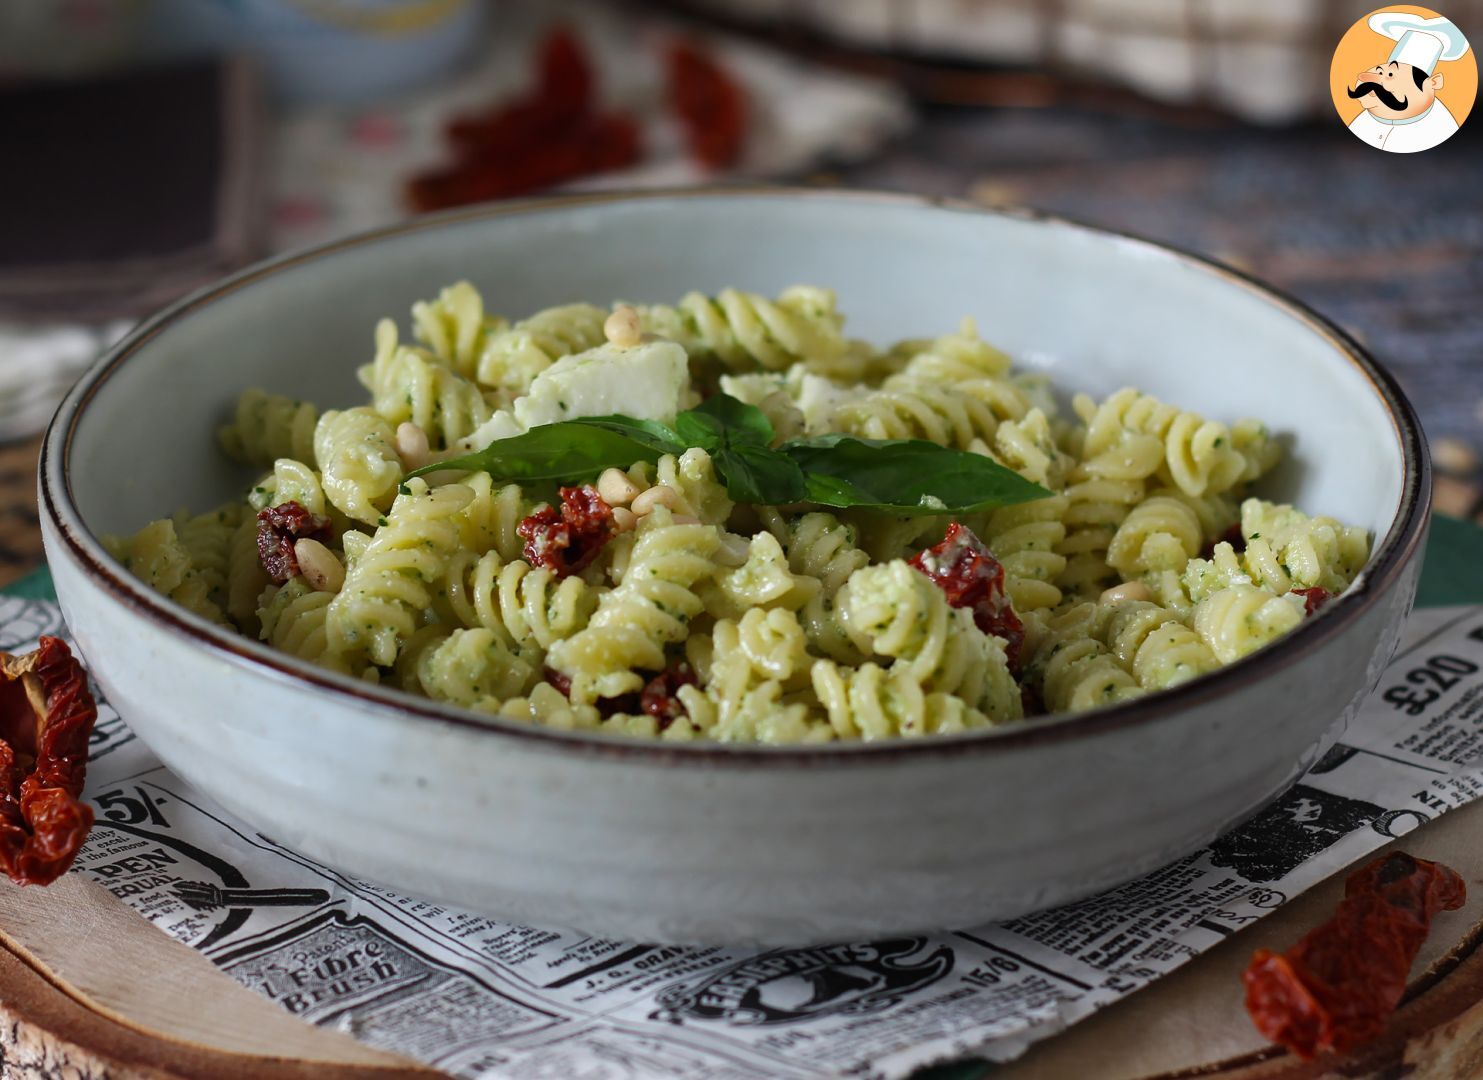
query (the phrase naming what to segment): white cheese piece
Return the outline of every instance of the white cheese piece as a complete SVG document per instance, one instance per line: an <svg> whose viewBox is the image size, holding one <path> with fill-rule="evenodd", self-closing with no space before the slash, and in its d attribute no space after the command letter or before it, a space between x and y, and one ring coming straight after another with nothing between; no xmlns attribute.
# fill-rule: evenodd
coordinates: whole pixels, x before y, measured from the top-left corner
<svg viewBox="0 0 1483 1080"><path fill-rule="evenodd" d="M688 357L683 347L670 341L654 340L636 346L622 347L606 344L559 360L535 378L528 393L514 402L514 418L527 428L575 418L616 414L633 418L673 422L689 380Z"/></svg>
<svg viewBox="0 0 1483 1080"><path fill-rule="evenodd" d="M491 442L525 433L530 428L569 419L616 414L671 423L680 409L688 404L689 384L688 358L683 348L673 342L654 340L632 347L605 345L560 359L535 378L528 393L515 400L512 410L500 410L458 445L464 451L481 450Z"/></svg>
<svg viewBox="0 0 1483 1080"><path fill-rule="evenodd" d="M457 444L457 449L467 452L481 450L494 441L522 434L526 429L509 410L498 410L484 423L472 433Z"/></svg>
<svg viewBox="0 0 1483 1080"><path fill-rule="evenodd" d="M862 387L840 385L827 378L810 373L803 373L796 383L795 401L804 416L807 429L811 432L831 430L831 422L835 412L841 405L861 396L868 390Z"/></svg>

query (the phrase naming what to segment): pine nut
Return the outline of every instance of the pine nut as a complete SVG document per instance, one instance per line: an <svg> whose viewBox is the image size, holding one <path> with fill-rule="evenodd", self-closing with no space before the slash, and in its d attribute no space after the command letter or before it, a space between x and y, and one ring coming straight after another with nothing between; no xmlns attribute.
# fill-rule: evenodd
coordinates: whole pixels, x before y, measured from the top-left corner
<svg viewBox="0 0 1483 1080"><path fill-rule="evenodd" d="M622 506L612 507L613 524L618 532L628 532L635 528L637 521L637 516L628 508Z"/></svg>
<svg viewBox="0 0 1483 1080"><path fill-rule="evenodd" d="M677 514L672 517L672 525L697 525L701 524L700 519L692 515L684 514Z"/></svg>
<svg viewBox="0 0 1483 1080"><path fill-rule="evenodd" d="M739 567L745 564L750 552L750 545L746 538L738 535L723 533L722 539L715 556L717 562L727 567Z"/></svg>
<svg viewBox="0 0 1483 1080"><path fill-rule="evenodd" d="M631 503L641 490L622 470L615 468L607 468L598 478L597 489L604 502L611 507L623 506Z"/></svg>
<svg viewBox="0 0 1483 1080"><path fill-rule="evenodd" d="M400 424L396 431L396 444L398 452L408 470L419 468L430 462L430 446L427 434L416 424L409 421Z"/></svg>
<svg viewBox="0 0 1483 1080"><path fill-rule="evenodd" d="M673 508L678 500L678 491L666 485L655 485L635 496L631 504L632 511L639 516L647 515L656 505L662 505L668 508Z"/></svg>
<svg viewBox="0 0 1483 1080"><path fill-rule="evenodd" d="M345 577L344 567L334 553L319 541L305 537L295 541L294 551L300 572L306 581L318 591L338 592L343 585Z"/></svg>
<svg viewBox="0 0 1483 1080"><path fill-rule="evenodd" d="M1141 582L1134 581L1121 584L1107 589L1100 596L1099 602L1109 604L1130 601L1153 601L1153 595L1147 585Z"/></svg>
<svg viewBox="0 0 1483 1080"><path fill-rule="evenodd" d="M641 344L642 336L639 316L637 310L629 304L619 304L604 322L604 333L611 344L621 347L631 347Z"/></svg>

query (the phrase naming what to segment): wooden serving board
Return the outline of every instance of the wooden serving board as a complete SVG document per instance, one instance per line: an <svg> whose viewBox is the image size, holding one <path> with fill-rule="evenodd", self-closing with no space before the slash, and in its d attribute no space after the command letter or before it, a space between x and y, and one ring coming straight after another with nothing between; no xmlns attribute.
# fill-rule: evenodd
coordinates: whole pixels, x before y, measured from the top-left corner
<svg viewBox="0 0 1483 1080"><path fill-rule="evenodd" d="M140 916L79 875L70 875L48 889L0 889L0 1075L110 1080L174 1077L272 1080L431 1077L439 1074L400 1057L360 1045L340 1032L308 1026L220 972L202 955L146 925ZM1213 1077L1223 1080L1313 1080L1324 1077L1454 1080L1483 1076L1483 849L1483 802L1448 814L1391 846L1456 867L1467 881L1471 896L1462 911L1442 914L1416 965L1407 999L1381 1041L1346 1058L1305 1064L1264 1044L1242 1009L1240 972L1256 947L1284 948L1329 916L1343 888L1341 873L1159 982L1035 1048L1019 1061L1002 1067L960 1064L929 1071L938 1080L1081 1080L1142 1080Z"/></svg>

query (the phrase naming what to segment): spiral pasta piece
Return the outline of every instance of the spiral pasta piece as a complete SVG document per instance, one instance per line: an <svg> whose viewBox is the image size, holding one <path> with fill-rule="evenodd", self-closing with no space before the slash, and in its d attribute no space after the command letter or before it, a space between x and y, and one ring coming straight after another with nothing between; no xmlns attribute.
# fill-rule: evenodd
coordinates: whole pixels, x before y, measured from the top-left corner
<svg viewBox="0 0 1483 1080"><path fill-rule="evenodd" d="M1078 595L1100 592L1115 575L1107 560L1107 553L1118 528L1144 496L1144 481L1105 479L1089 476L1079 468L1072 473L1065 495L1069 503L1063 517L1067 535L1056 551L1068 560L1056 583L1063 591Z"/></svg>
<svg viewBox="0 0 1483 1080"><path fill-rule="evenodd" d="M837 430L871 439L921 439L968 451L976 441L992 443L1001 420L1023 418L1028 407L1022 394L1010 384L1001 380L979 380L951 385L919 380L892 378L882 388L844 402L833 412L832 425Z"/></svg>
<svg viewBox="0 0 1483 1080"><path fill-rule="evenodd" d="M481 702L480 711L486 711L504 718L560 731L598 731L602 724L602 718L597 708L590 704L574 704L564 695L548 683L538 682L526 696L510 698L498 703Z"/></svg>
<svg viewBox="0 0 1483 1080"><path fill-rule="evenodd" d="M320 474L310 466L296 459L280 458L273 463L273 472L261 479L249 493L248 504L254 513L268 507L292 501L297 503L316 516L325 516L330 510L324 494Z"/></svg>
<svg viewBox="0 0 1483 1080"><path fill-rule="evenodd" d="M535 377L563 357L587 351L606 341L603 325L609 313L591 304L579 303L546 308L490 336L484 345L474 375L479 384L512 397L527 391Z"/></svg>
<svg viewBox="0 0 1483 1080"><path fill-rule="evenodd" d="M761 532L752 537L745 562L738 568L718 571L714 581L700 592L707 612L714 617L735 619L752 610L779 607L796 611L819 593L821 586L817 579L794 574L781 544L770 532Z"/></svg>
<svg viewBox="0 0 1483 1080"><path fill-rule="evenodd" d="M1096 604L1084 602L1050 620L1026 667L1026 681L1038 687L1048 711L1082 711L1109 705L1140 696L1144 693L1134 677L1118 660L1117 656L1095 636L1099 612Z"/></svg>
<svg viewBox="0 0 1483 1080"><path fill-rule="evenodd" d="M497 485L487 472L477 472L466 475L460 482L472 492L472 501L457 515L456 522L459 530L461 547L477 555L493 551L502 561L509 562L521 557L525 541L518 534L519 523L532 511L533 504L526 500L518 484Z"/></svg>
<svg viewBox="0 0 1483 1080"><path fill-rule="evenodd" d="M495 550L475 559L471 552L459 551L449 562L446 580L447 600L454 617L463 627L488 629L523 656L537 656L585 628L601 593L578 575L559 579L550 569L534 569L521 559L506 563Z"/></svg>
<svg viewBox="0 0 1483 1080"><path fill-rule="evenodd" d="M321 482L325 495L332 505L352 519L371 524L379 522L384 508L390 505L403 475L402 463L395 446L395 434L391 424L372 409L360 407L339 411L328 411L320 418L314 437L314 458L321 470Z"/></svg>
<svg viewBox="0 0 1483 1080"><path fill-rule="evenodd" d="M365 655L380 668L392 665L402 643L412 636L432 601L432 587L444 576L447 560L458 546L459 536L454 517L471 501L472 493L464 485L449 485L429 490L424 480L411 479L363 553L348 571L343 587L328 609L328 631L331 648L344 655Z"/></svg>
<svg viewBox="0 0 1483 1080"><path fill-rule="evenodd" d="M1116 452L1119 446L1137 445L1151 437L1161 441L1165 455L1158 474L1189 495L1196 496L1227 491L1244 478L1249 463L1236 448L1229 428L1126 387L1107 398L1101 405L1093 407L1083 395L1075 401L1077 411L1088 421L1083 450L1084 461Z"/></svg>
<svg viewBox="0 0 1483 1080"><path fill-rule="evenodd" d="M1193 615L1193 628L1221 663L1231 663L1294 629L1304 618L1304 606L1301 597L1290 595L1280 597L1252 585L1237 584L1215 592L1198 604Z"/></svg>
<svg viewBox="0 0 1483 1080"><path fill-rule="evenodd" d="M247 516L233 532L229 547L226 589L226 615L245 633L257 638L260 625L257 612L261 595L270 584L270 579L261 564L258 546L258 529L255 517Z"/></svg>
<svg viewBox="0 0 1483 1080"><path fill-rule="evenodd" d="M1027 479L1052 491L1059 491L1064 487L1068 473L1073 466L1072 459L1058 447L1046 413L1038 407L1033 407L1019 420L1009 419L1002 421L996 429L992 449L986 444L971 444L969 450L991 456Z"/></svg>
<svg viewBox="0 0 1483 1080"><path fill-rule="evenodd" d="M844 667L829 660L817 660L812 669L813 688L837 737L868 741L883 738L949 734L991 727L995 722L956 695L928 691L906 671L893 666L887 670L869 661L857 668Z"/></svg>
<svg viewBox="0 0 1483 1080"><path fill-rule="evenodd" d="M328 611L335 597L333 593L317 591L300 577L294 577L281 586L272 588L264 594L264 602L257 612L261 627L260 638L275 649L327 668L344 672L349 670L349 666L331 644L327 627Z"/></svg>
<svg viewBox="0 0 1483 1080"><path fill-rule="evenodd" d="M399 344L395 322L383 318L376 328L376 354L373 362L360 368L358 375L361 382L372 394L374 410L394 426L406 422L414 423L427 434L432 449L439 450L451 447L474 432L492 416L494 409L476 384L435 359L424 350Z"/></svg>
<svg viewBox="0 0 1483 1080"><path fill-rule="evenodd" d="M1022 614L1036 610L1053 608L1061 602L1063 592L1056 582L1067 566L1067 557L1059 551L1067 537L1063 518L1071 502L1066 496L1054 496L994 510L981 532L983 540L1004 568L1006 591L1016 612Z"/></svg>
<svg viewBox="0 0 1483 1080"><path fill-rule="evenodd" d="M435 300L414 302L411 313L415 337L441 362L467 380L475 376L480 355L486 338L507 328L507 320L486 315L483 298L475 287L465 280L443 288Z"/></svg>
<svg viewBox="0 0 1483 1080"><path fill-rule="evenodd" d="M1220 662L1194 631L1184 624L1178 613L1150 602L1135 600L1100 606L1098 613L1099 639L1108 646L1120 664L1134 676L1139 686L1148 691L1165 689L1216 669Z"/></svg>
<svg viewBox="0 0 1483 1080"><path fill-rule="evenodd" d="M898 344L897 349L910 352L910 358L898 373L900 378L912 381L922 380L950 385L983 379L1002 379L1009 374L1012 361L1007 354L983 341L979 336L975 319L966 318L956 333L943 335L929 341L911 341Z"/></svg>
<svg viewBox="0 0 1483 1080"><path fill-rule="evenodd" d="M457 629L422 653L416 665L417 678L424 693L432 699L490 711L499 710L501 702L524 692L538 678L538 669L512 653L498 635L488 628Z"/></svg>
<svg viewBox="0 0 1483 1080"><path fill-rule="evenodd" d="M724 289L714 299L695 291L684 296L676 306L658 305L639 308L643 330L680 343L692 357L714 358L733 371L744 371L757 367L779 372L798 362L821 374L830 374L839 362L848 358L832 291L801 286L785 290L776 300L734 289Z"/></svg>
<svg viewBox="0 0 1483 1080"><path fill-rule="evenodd" d="M840 623L835 608L837 594L851 574L868 563L870 556L856 545L856 531L829 513L812 512L784 525L777 519L776 530L780 531L791 570L797 575L818 581L820 587L801 609L800 615L810 646L823 655L844 663L858 662L863 658Z"/></svg>
<svg viewBox="0 0 1483 1080"><path fill-rule="evenodd" d="M154 590L208 621L225 624L227 618L211 597L211 588L194 566L189 552L178 536L175 521L167 518L150 522L130 537L103 536L104 547L133 574Z"/></svg>
<svg viewBox="0 0 1483 1080"><path fill-rule="evenodd" d="M232 460L268 467L276 458L312 459L318 412L312 404L257 389L250 389L239 395L232 422L218 429L218 439L223 450Z"/></svg>
<svg viewBox="0 0 1483 1080"><path fill-rule="evenodd" d="M969 609L951 607L941 589L902 560L858 569L850 578L839 597L839 619L861 654L893 658L892 672L904 671L928 690L954 695L999 722L1022 716L1022 699L1007 662L1002 641L979 630Z"/></svg>
<svg viewBox="0 0 1483 1080"><path fill-rule="evenodd" d="M1109 544L1106 562L1123 577L1130 580L1157 571L1182 569L1203 547L1204 535L1198 516L1184 501L1166 496L1151 496L1136 505L1118 527Z"/></svg>
<svg viewBox="0 0 1483 1080"><path fill-rule="evenodd" d="M571 679L571 700L586 703L598 697L616 697L642 688L644 680L639 671L660 671L666 666L665 648L686 638L689 622L704 609L697 590L712 572L720 535L714 526L673 524L669 512L657 506L642 522L629 564L620 585L602 595L587 627L570 638L554 643L548 654L548 664Z"/></svg>
<svg viewBox="0 0 1483 1080"><path fill-rule="evenodd" d="M1336 595L1352 583L1369 556L1368 534L1363 529L1347 527L1329 516L1311 517L1291 506L1252 498L1241 504L1241 529L1247 545L1242 560L1248 573L1256 583L1280 593L1292 588L1322 588Z"/></svg>
<svg viewBox="0 0 1483 1080"><path fill-rule="evenodd" d="M176 533L190 560L192 568L199 577L214 605L221 608L226 603L232 539L242 519L242 508L235 504L228 504L213 511L194 516L181 513L175 516Z"/></svg>

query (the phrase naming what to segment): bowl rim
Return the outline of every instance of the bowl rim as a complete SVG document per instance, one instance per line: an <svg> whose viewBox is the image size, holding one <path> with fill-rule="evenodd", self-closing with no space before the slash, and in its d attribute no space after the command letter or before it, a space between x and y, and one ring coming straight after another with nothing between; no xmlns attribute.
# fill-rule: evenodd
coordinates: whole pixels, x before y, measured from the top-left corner
<svg viewBox="0 0 1483 1080"><path fill-rule="evenodd" d="M720 185L538 196L423 215L262 260L196 290L149 317L91 364L62 402L46 431L38 461L40 512L90 578L106 592L171 635L186 638L237 667L332 694L365 709L523 741L532 749L658 764L683 763L712 766L821 766L1006 752L1101 735L1127 727L1157 722L1219 697L1243 684L1295 665L1340 634L1387 592L1422 544L1431 507L1431 465L1421 422L1394 377L1346 332L1306 304L1240 270L1165 242L1031 208L990 208L957 198L829 187ZM1282 638L1280 649L1268 647L1176 688L1083 713L1054 714L1003 727L930 738L778 745L680 743L600 733L555 730L512 719L481 714L328 671L213 624L178 607L118 566L83 522L71 489L71 453L75 434L89 403L116 370L166 328L218 299L281 271L389 238L455 224L594 205L689 199L724 201L732 198L843 201L862 205L879 204L998 217L1073 230L1126 246L1249 291L1322 337L1367 380L1388 415L1403 453L1402 494L1393 522L1350 589Z"/></svg>

